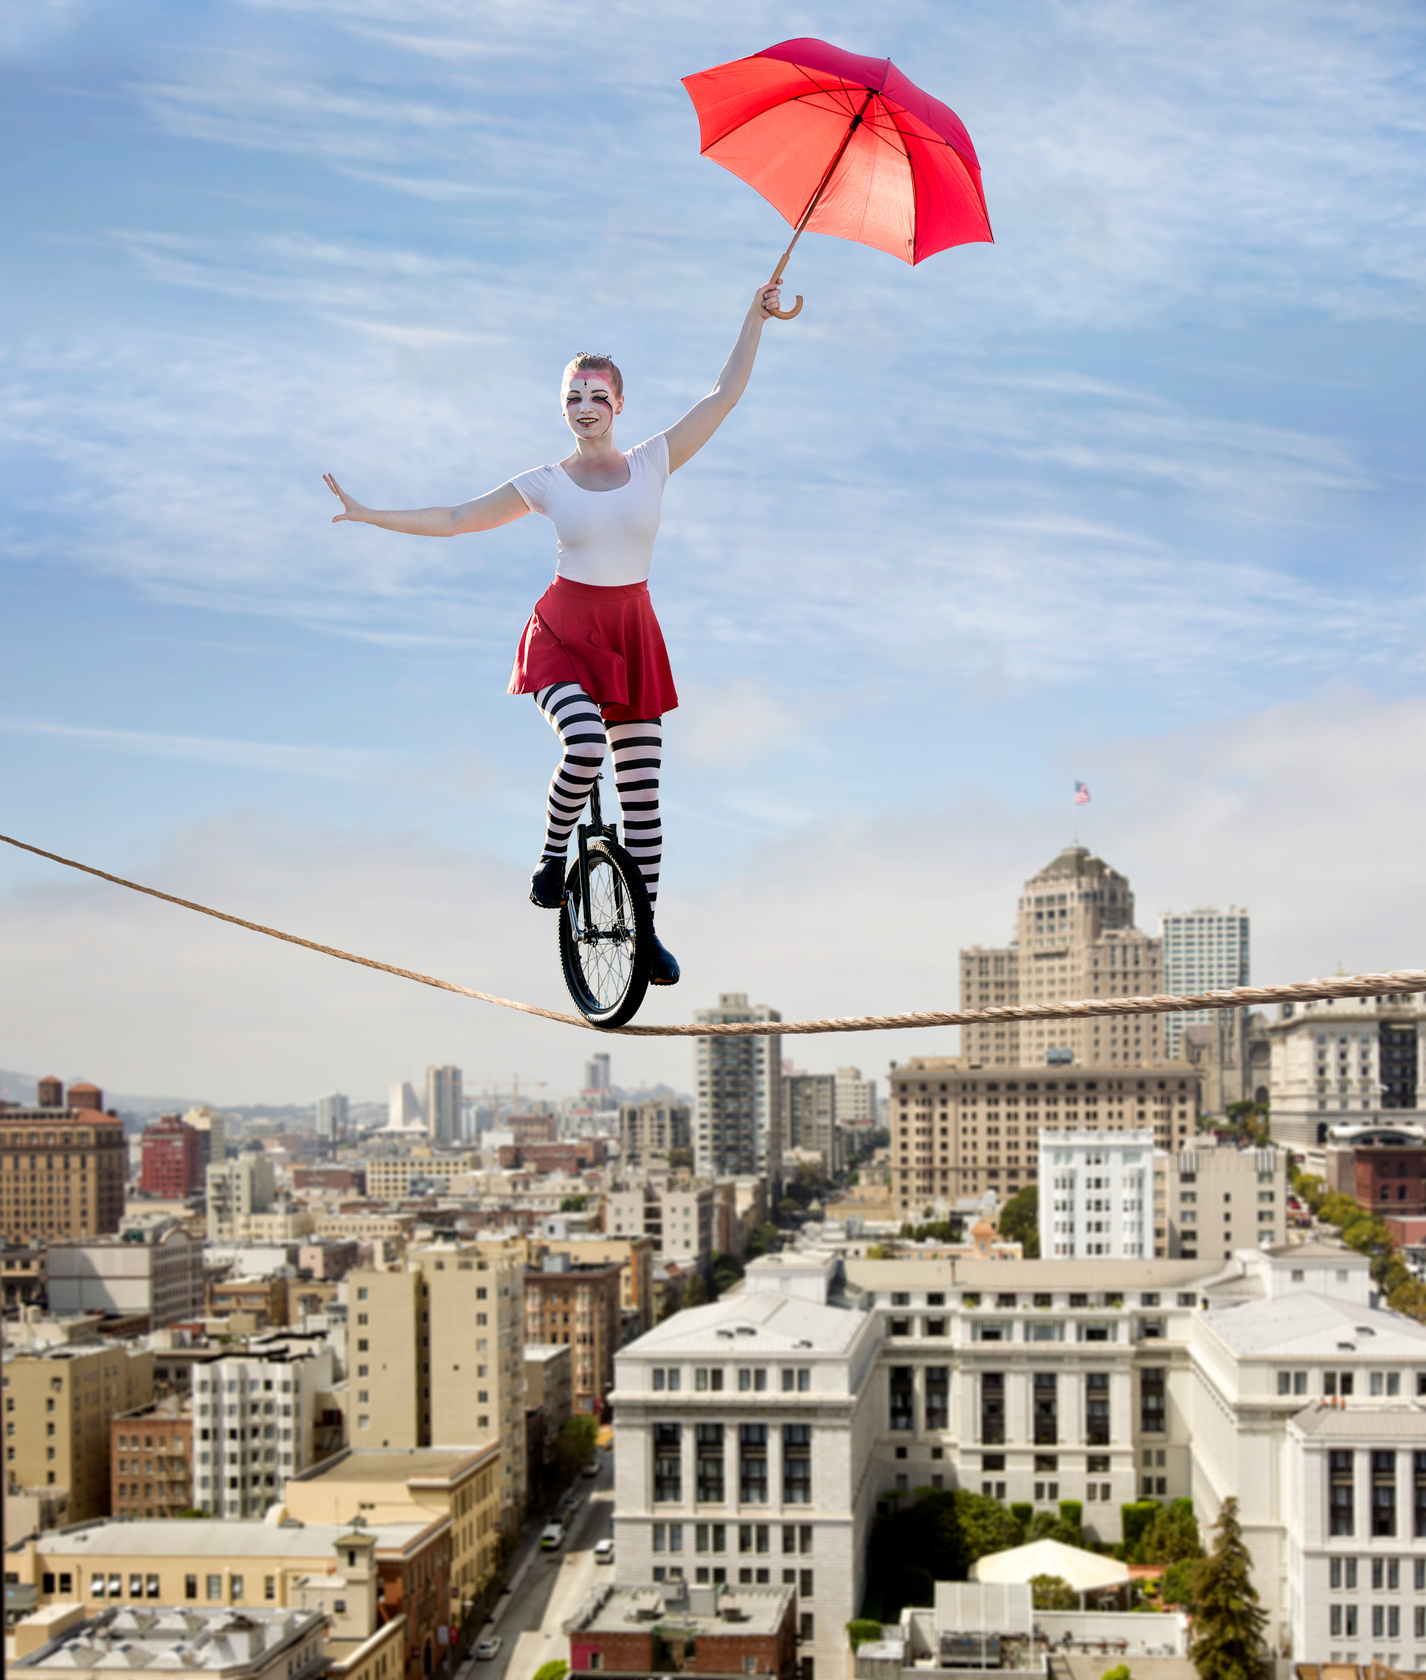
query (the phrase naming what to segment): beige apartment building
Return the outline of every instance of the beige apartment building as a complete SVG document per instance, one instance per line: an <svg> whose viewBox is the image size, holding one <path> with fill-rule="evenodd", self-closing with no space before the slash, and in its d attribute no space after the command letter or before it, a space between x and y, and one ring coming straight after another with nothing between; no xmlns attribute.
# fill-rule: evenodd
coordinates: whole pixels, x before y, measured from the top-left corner
<svg viewBox="0 0 1426 1680"><path fill-rule="evenodd" d="M6 1244L88 1238L118 1230L123 1214L127 1158L122 1122L101 1112L102 1094L93 1086L75 1085L70 1089L70 1106L0 1107L0 1234Z"/></svg>
<svg viewBox="0 0 1426 1680"><path fill-rule="evenodd" d="M360 1523L367 1528L432 1519L450 1519L452 1624L463 1620L464 1612L488 1583L500 1562L500 1445L494 1443L481 1447L442 1446L429 1448L345 1450L286 1483L283 1500L287 1516L303 1523L332 1524Z"/></svg>
<svg viewBox="0 0 1426 1680"><path fill-rule="evenodd" d="M689 1109L682 1105L651 1101L640 1104L624 1104L619 1111L620 1147L620 1166L625 1169L667 1166L669 1152L675 1150L691 1150L691 1129Z"/></svg>
<svg viewBox="0 0 1426 1680"><path fill-rule="evenodd" d="M615 1354L621 1344L620 1273L614 1264L575 1263L567 1254L545 1253L537 1270L526 1271L524 1282L527 1342L562 1343L571 1346L574 1410L599 1415L613 1386Z"/></svg>
<svg viewBox="0 0 1426 1680"><path fill-rule="evenodd" d="M1156 1161L1156 1225L1163 1234L1157 1253L1175 1259L1228 1260L1242 1250L1282 1245L1287 1241L1286 1210L1287 1194L1286 1153L1274 1148L1240 1150L1231 1146L1215 1147L1210 1139Z"/></svg>
<svg viewBox="0 0 1426 1680"><path fill-rule="evenodd" d="M1017 906L1016 939L1004 948L973 947L960 951L962 1008L968 1009L1157 993L1163 991L1163 944L1134 927L1134 898L1127 879L1082 846L1070 846L1026 883ZM962 1028L963 1054L971 1067L1038 1067L1060 1062L1104 1069L1151 1067L1165 1060L1162 1016L983 1024Z"/></svg>
<svg viewBox="0 0 1426 1680"><path fill-rule="evenodd" d="M45 1346L32 1343L6 1350L3 1368L5 1469L6 1489L68 1489L68 1523L78 1523L109 1514L110 1501L110 1439L112 1418L150 1404L153 1397L153 1353L119 1344L96 1342Z"/></svg>
<svg viewBox="0 0 1426 1680"><path fill-rule="evenodd" d="M976 1069L964 1058L918 1057L890 1068L891 1186L897 1217L917 1218L929 1207L992 1190L1003 1199L1038 1179L1039 1130L1104 1130L1112 1133L1151 1127L1157 1149L1180 1151L1195 1137L1200 1081L1180 1066L1132 1071L1106 1067L1044 1066L995 1071Z"/></svg>
<svg viewBox="0 0 1426 1680"><path fill-rule="evenodd" d="M526 1503L523 1244L492 1242L439 1243L411 1250L402 1271L358 1270L348 1276L348 1412L351 1443L358 1448L406 1448L498 1442L505 1447L500 1466L502 1520L515 1533Z"/></svg>
<svg viewBox="0 0 1426 1680"><path fill-rule="evenodd" d="M472 1161L465 1156L436 1155L419 1150L407 1156L371 1159L366 1163L367 1195L372 1202L401 1200L434 1187L444 1191L452 1179L472 1171Z"/></svg>

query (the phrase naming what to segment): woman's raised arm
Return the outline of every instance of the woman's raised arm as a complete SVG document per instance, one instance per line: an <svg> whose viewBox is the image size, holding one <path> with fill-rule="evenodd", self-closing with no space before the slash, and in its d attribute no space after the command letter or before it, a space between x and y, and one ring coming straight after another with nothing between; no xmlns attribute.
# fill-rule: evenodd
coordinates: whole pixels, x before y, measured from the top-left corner
<svg viewBox="0 0 1426 1680"><path fill-rule="evenodd" d="M490 492L455 506L402 510L376 510L367 508L343 491L331 473L324 474L324 482L343 504L343 512L333 517L333 523L346 521L367 523L388 530L409 534L438 537L489 530L512 522L528 513L528 506L514 485L508 482Z"/></svg>
<svg viewBox="0 0 1426 1680"><path fill-rule="evenodd" d="M769 309L779 306L781 283L760 287L755 295L732 351L719 375L715 388L667 431L670 472L676 470L688 461L712 436L743 394L751 373L764 323L770 318Z"/></svg>

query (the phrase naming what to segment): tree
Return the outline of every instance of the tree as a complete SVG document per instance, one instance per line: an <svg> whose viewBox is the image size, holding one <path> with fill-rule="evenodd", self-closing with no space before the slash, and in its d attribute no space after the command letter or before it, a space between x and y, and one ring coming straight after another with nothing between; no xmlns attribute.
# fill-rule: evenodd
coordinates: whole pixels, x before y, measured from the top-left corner
<svg viewBox="0 0 1426 1680"><path fill-rule="evenodd" d="M566 1419L554 1441L553 1460L560 1479L566 1481L572 1479L580 1470L593 1461L596 1448L598 1427L596 1419L589 1413L578 1413Z"/></svg>
<svg viewBox="0 0 1426 1680"><path fill-rule="evenodd" d="M1038 1231L1038 1191L1036 1185L1031 1184L1026 1186L1009 1199L1001 1210L998 1223L999 1233L1004 1240L1021 1242L1025 1258L1040 1258Z"/></svg>
<svg viewBox="0 0 1426 1680"><path fill-rule="evenodd" d="M718 1253L713 1256L711 1264L711 1273L713 1285L720 1294L724 1292L742 1279L745 1274L745 1267L733 1255Z"/></svg>
<svg viewBox="0 0 1426 1680"><path fill-rule="evenodd" d="M588 1199L585 1194L573 1194L563 1198L559 1205L559 1212L564 1213L569 1212L580 1213L586 1211Z"/></svg>
<svg viewBox="0 0 1426 1680"><path fill-rule="evenodd" d="M764 1222L754 1228L749 1237L748 1246L748 1256L755 1257L777 1248L779 1234L777 1226L769 1222Z"/></svg>
<svg viewBox="0 0 1426 1680"><path fill-rule="evenodd" d="M1267 1670L1264 1634L1269 1619L1251 1579L1251 1559L1241 1533L1236 1497L1226 1498L1214 1529L1212 1551L1198 1566L1194 1580L1195 1612L1188 1652L1201 1680L1264 1680Z"/></svg>
<svg viewBox="0 0 1426 1680"><path fill-rule="evenodd" d="M1166 1607L1175 1606L1193 1613L1196 1604L1195 1581L1202 1559L1185 1559L1170 1566L1165 1572L1160 1584L1160 1601Z"/></svg>
<svg viewBox="0 0 1426 1680"><path fill-rule="evenodd" d="M569 1671L568 1665L564 1660L555 1659L544 1664L535 1671L533 1680L564 1680Z"/></svg>
<svg viewBox="0 0 1426 1680"><path fill-rule="evenodd" d="M1073 1587L1060 1576L1041 1574L1030 1578L1033 1608L1039 1610L1077 1610L1079 1606L1079 1595Z"/></svg>
<svg viewBox="0 0 1426 1680"><path fill-rule="evenodd" d="M1121 1663L1109 1669L1101 1676L1101 1680L1131 1680L1131 1670L1127 1664Z"/></svg>
<svg viewBox="0 0 1426 1680"><path fill-rule="evenodd" d="M713 1298L708 1283L700 1272L695 1271L690 1276L682 1297L682 1307L688 1308L710 1304Z"/></svg>
<svg viewBox="0 0 1426 1680"><path fill-rule="evenodd" d="M867 1618L856 1618L846 1624L846 1630L853 1652L863 1643L880 1639L882 1635L882 1624L878 1621Z"/></svg>
<svg viewBox="0 0 1426 1680"><path fill-rule="evenodd" d="M676 1149L669 1150L667 1158L670 1169L692 1171L695 1164L693 1152L688 1149Z"/></svg>
<svg viewBox="0 0 1426 1680"><path fill-rule="evenodd" d="M1177 1498L1169 1506L1159 1509L1142 1535L1142 1552L1144 1561L1149 1564L1168 1565L1200 1558L1204 1555L1191 1499Z"/></svg>
<svg viewBox="0 0 1426 1680"><path fill-rule="evenodd" d="M1142 1562L1142 1539L1161 1508L1155 1500L1142 1500L1121 1505L1121 1531L1123 1538L1125 1560L1131 1562Z"/></svg>

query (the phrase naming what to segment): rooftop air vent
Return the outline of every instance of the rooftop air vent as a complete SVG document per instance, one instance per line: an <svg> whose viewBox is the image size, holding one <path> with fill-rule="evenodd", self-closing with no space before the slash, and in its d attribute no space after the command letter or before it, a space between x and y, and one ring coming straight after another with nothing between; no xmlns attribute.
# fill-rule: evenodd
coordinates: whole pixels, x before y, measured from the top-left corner
<svg viewBox="0 0 1426 1680"><path fill-rule="evenodd" d="M740 1324L735 1327L735 1334L742 1336L754 1336L758 1333L754 1326Z"/></svg>

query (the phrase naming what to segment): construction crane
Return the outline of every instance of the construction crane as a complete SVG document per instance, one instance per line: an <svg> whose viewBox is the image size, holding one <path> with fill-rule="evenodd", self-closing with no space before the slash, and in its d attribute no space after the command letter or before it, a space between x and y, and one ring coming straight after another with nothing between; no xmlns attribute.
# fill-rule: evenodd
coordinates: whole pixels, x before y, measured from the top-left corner
<svg viewBox="0 0 1426 1680"><path fill-rule="evenodd" d="M502 1082L493 1082L485 1084L482 1088L482 1095L490 1095L494 1101L495 1111L494 1118L497 1129L501 1120L500 1110L501 1094L508 1089L511 1093L510 1115L518 1114L520 1089L522 1081L521 1076L516 1073L509 1084ZM527 1087L532 1086L538 1089L544 1089L548 1081L525 1078L523 1082Z"/></svg>

